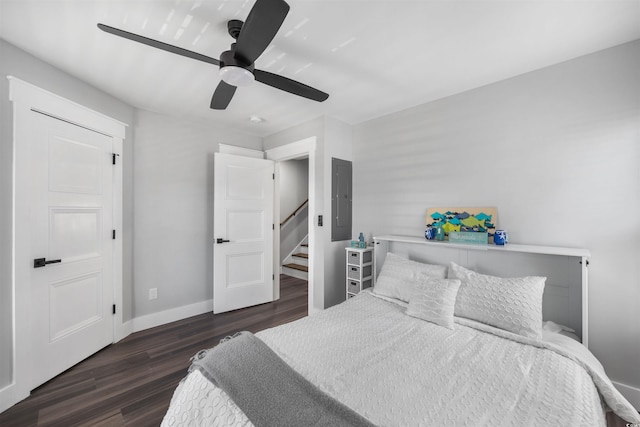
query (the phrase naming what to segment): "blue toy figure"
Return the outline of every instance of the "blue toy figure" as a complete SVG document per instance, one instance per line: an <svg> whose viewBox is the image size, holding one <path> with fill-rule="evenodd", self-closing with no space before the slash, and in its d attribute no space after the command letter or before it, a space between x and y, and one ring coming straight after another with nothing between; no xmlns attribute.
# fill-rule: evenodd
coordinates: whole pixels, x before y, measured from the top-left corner
<svg viewBox="0 0 640 427"><path fill-rule="evenodd" d="M433 240L436 236L436 230L433 226L429 225L427 225L425 231L425 238L428 240Z"/></svg>
<svg viewBox="0 0 640 427"><path fill-rule="evenodd" d="M504 245L508 243L508 235L506 231L504 230L496 230L494 236L494 243L497 245Z"/></svg>

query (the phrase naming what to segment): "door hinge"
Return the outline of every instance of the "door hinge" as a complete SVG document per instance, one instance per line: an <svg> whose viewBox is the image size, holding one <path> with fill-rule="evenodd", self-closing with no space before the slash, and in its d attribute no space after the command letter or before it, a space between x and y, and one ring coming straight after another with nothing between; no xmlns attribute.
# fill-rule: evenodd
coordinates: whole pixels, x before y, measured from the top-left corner
<svg viewBox="0 0 640 427"><path fill-rule="evenodd" d="M275 274L272 274L272 279L274 282L275 278Z"/></svg>
<svg viewBox="0 0 640 427"><path fill-rule="evenodd" d="M112 314L114 314L115 316L116 312L116 306L114 303L112 306Z"/></svg>
<svg viewBox="0 0 640 427"><path fill-rule="evenodd" d="M275 173L272 174L272 179L275 180Z"/></svg>
<svg viewBox="0 0 640 427"><path fill-rule="evenodd" d="M116 157L120 155L117 153L112 153L112 164L115 165L116 165Z"/></svg>
<svg viewBox="0 0 640 427"><path fill-rule="evenodd" d="M272 224L272 230L275 230L275 226L276 225Z"/></svg>
<svg viewBox="0 0 640 427"><path fill-rule="evenodd" d="M116 230L112 230L112 239L114 239L115 241L116 237Z"/></svg>

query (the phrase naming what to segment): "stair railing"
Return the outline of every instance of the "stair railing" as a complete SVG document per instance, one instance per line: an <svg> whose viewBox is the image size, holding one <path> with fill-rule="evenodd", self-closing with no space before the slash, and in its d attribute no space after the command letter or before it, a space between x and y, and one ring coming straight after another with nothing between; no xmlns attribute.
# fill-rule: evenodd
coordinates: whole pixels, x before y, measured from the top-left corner
<svg viewBox="0 0 640 427"><path fill-rule="evenodd" d="M308 207L308 204L309 200L307 199L297 208L286 218L280 223L280 227L281 229L287 224L297 215L303 210Z"/></svg>

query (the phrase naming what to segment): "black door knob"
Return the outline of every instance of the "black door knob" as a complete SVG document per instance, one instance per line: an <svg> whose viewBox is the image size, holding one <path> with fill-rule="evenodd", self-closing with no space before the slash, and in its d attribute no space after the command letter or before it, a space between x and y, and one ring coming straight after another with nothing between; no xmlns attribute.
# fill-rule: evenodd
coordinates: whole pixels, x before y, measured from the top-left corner
<svg viewBox="0 0 640 427"><path fill-rule="evenodd" d="M45 258L40 258L38 259L34 259L34 268L44 267L45 266L49 264L60 263L61 263L61 259L47 261Z"/></svg>

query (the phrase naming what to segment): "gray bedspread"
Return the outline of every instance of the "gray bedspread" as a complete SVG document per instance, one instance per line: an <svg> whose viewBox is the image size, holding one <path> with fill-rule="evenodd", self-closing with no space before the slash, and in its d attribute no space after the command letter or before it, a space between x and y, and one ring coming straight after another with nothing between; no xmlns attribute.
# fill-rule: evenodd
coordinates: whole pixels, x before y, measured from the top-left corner
<svg viewBox="0 0 640 427"><path fill-rule="evenodd" d="M191 369L197 369L211 382L225 391L256 427L267 426L374 426L368 420L320 390L294 370L258 338L249 332L242 332L222 341L214 348L200 352L195 356Z"/></svg>

